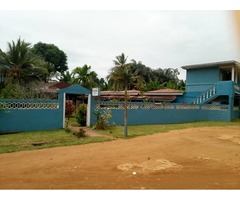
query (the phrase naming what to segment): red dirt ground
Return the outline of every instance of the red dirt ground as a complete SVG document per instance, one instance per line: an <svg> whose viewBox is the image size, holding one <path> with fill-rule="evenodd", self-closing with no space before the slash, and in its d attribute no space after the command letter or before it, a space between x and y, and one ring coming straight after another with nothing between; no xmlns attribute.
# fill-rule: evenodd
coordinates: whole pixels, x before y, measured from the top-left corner
<svg viewBox="0 0 240 200"><path fill-rule="evenodd" d="M130 139L120 139L108 142L90 144L67 147L60 147L40 150L28 151L4 154L0 154L0 188L3 189L240 189L240 132L239 127L206 127L172 131L168 133L157 134Z"/></svg>

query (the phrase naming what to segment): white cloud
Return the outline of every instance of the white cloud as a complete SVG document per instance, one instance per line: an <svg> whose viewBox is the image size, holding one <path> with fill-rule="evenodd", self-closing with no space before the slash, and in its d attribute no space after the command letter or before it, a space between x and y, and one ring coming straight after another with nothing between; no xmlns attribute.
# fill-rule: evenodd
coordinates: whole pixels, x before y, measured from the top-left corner
<svg viewBox="0 0 240 200"><path fill-rule="evenodd" d="M112 60L118 55L123 52L131 58L141 62L146 65L153 68L162 68L169 67L178 68L183 65L226 60L238 59L238 53L235 44L236 42L234 37L231 16L228 11L0 11L0 49L6 50L7 42L14 40L15 41L19 36L26 41L34 44L40 41L54 44L64 51L68 57L68 62L70 69L87 64L92 66L92 69L98 73L100 77L105 77L113 64ZM185 79L185 74L183 70L179 69L181 73L180 78Z"/></svg>

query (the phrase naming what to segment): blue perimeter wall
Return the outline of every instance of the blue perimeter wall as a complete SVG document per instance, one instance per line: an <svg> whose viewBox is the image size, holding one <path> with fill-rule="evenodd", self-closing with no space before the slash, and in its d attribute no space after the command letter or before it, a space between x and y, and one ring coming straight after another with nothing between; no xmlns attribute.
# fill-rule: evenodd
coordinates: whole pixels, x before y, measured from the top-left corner
<svg viewBox="0 0 240 200"><path fill-rule="evenodd" d="M239 118L239 110L232 110L229 105L194 105L172 104L159 105L155 105L151 103L130 103L128 104L135 108L131 108L129 105L128 114L128 125L153 124L167 124L180 123L210 120L211 121L230 121L234 119ZM103 111L107 109L111 110L112 116L111 123L118 125L124 125L124 114L123 103L112 103L112 104L104 102L98 102L96 108ZM145 106L148 108L143 108Z"/></svg>
<svg viewBox="0 0 240 200"><path fill-rule="evenodd" d="M53 130L63 128L63 112L62 99L56 100L11 100L0 100L0 133L11 132L29 131L46 130Z"/></svg>

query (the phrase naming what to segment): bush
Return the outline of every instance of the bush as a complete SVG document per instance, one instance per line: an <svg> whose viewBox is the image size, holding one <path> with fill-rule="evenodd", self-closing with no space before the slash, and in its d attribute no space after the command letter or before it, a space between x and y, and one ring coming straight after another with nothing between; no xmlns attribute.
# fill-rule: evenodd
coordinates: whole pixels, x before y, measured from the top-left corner
<svg viewBox="0 0 240 200"><path fill-rule="evenodd" d="M58 97L55 95L48 95L42 91L41 92L41 87L42 83L40 82L34 82L25 84L21 84L9 82L5 86L0 92L0 98L7 99L55 99Z"/></svg>
<svg viewBox="0 0 240 200"><path fill-rule="evenodd" d="M80 104L78 108L76 117L77 121L79 124L79 125L84 126L86 126L86 122L87 108L85 104Z"/></svg>
<svg viewBox="0 0 240 200"><path fill-rule="evenodd" d="M94 114L96 115L97 121L93 128L98 130L102 130L106 129L109 125L109 121L112 117L111 111L108 109L102 112L102 113L98 110L96 110Z"/></svg>
<svg viewBox="0 0 240 200"><path fill-rule="evenodd" d="M76 110L74 105L72 101L70 100L66 100L65 107L65 116L68 117L72 116L75 111Z"/></svg>
<svg viewBox="0 0 240 200"><path fill-rule="evenodd" d="M74 106L72 101L70 100L66 100L65 105L65 115L67 118L66 124L66 128L68 128L70 117L72 116L76 109L75 110L75 106Z"/></svg>
<svg viewBox="0 0 240 200"><path fill-rule="evenodd" d="M72 134L79 138L86 137L85 133L86 131L82 128L80 128L78 132L75 132Z"/></svg>

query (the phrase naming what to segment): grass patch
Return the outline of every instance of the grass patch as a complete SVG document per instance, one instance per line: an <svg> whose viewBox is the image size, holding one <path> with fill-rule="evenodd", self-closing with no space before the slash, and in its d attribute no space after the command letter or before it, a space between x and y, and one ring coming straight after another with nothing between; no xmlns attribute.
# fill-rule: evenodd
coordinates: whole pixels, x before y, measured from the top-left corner
<svg viewBox="0 0 240 200"><path fill-rule="evenodd" d="M58 130L54 131L46 131L26 132L7 134L3 135L5 134L0 135L0 153L6 153L26 150L30 150L48 148L53 147L64 146L77 145L90 143L94 142L98 142L109 141L110 139L103 136L101 137L90 137L78 138L71 133L68 133L64 131L66 130Z"/></svg>
<svg viewBox="0 0 240 200"><path fill-rule="evenodd" d="M45 131L27 132L7 134L0 134L0 153L6 153L27 150L41 149L46 148L62 146L78 145L91 143L96 142L102 142L112 140L103 136L99 137L84 137L78 138L71 133L72 132L68 133L64 130L58 130L54 131ZM146 135L150 135L156 133L165 133L172 130L177 130L189 128L200 127L225 126L240 126L240 119L230 122L224 122L206 121L189 123L177 124L172 124L150 125L137 125L128 127L128 138L133 138L139 136ZM124 138L123 133L123 126L114 126L106 130L95 130L104 135L110 135L117 138Z"/></svg>
<svg viewBox="0 0 240 200"><path fill-rule="evenodd" d="M70 124L75 127L79 127L80 126L77 121L75 114L74 116L70 117L69 120L69 124ZM66 118L66 120L67 120L67 119Z"/></svg>
<svg viewBox="0 0 240 200"><path fill-rule="evenodd" d="M240 119L238 119L231 122L208 121L195 122L178 124L166 124L140 125L128 126L128 138L133 138L139 136L146 135L150 135L156 133L164 133L168 132L172 130L177 130L189 128L200 127L224 126L240 126ZM104 135L111 135L117 138L124 138L123 133L123 126L115 126L105 130L96 130L100 133Z"/></svg>

